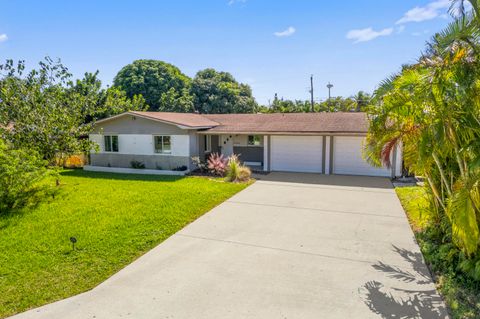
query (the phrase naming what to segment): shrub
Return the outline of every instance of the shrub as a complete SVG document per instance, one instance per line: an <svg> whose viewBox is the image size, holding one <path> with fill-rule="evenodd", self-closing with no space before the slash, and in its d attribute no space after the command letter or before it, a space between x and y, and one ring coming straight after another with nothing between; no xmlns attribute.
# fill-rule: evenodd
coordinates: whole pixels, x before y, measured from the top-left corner
<svg viewBox="0 0 480 319"><path fill-rule="evenodd" d="M63 166L66 168L80 168L86 165L87 159L85 155L81 154L77 155L73 155L67 158L64 163Z"/></svg>
<svg viewBox="0 0 480 319"><path fill-rule="evenodd" d="M237 177L237 181L240 182L246 182L250 180L251 176L251 172L250 168L245 166L241 166L239 169Z"/></svg>
<svg viewBox="0 0 480 319"><path fill-rule="evenodd" d="M145 169L145 165L144 163L139 161L134 160L130 162L132 168L137 169Z"/></svg>
<svg viewBox="0 0 480 319"><path fill-rule="evenodd" d="M200 157L196 156L191 158L193 164L196 168L196 170L199 170L202 174L207 168L207 164L201 161Z"/></svg>
<svg viewBox="0 0 480 319"><path fill-rule="evenodd" d="M35 152L31 150L24 150L14 149L0 138L0 213L3 213L26 206L30 204L34 204L41 200L45 193L50 187L44 183L41 183L49 173L46 167L46 162Z"/></svg>
<svg viewBox="0 0 480 319"><path fill-rule="evenodd" d="M239 160L237 155L233 155L229 157L228 162L226 176L227 181L234 182L245 182L249 180L251 175L251 170L247 167L242 165Z"/></svg>
<svg viewBox="0 0 480 319"><path fill-rule="evenodd" d="M220 176L225 176L227 164L227 159L224 158L223 154L213 153L208 159L208 165L207 167L210 172L215 175Z"/></svg>

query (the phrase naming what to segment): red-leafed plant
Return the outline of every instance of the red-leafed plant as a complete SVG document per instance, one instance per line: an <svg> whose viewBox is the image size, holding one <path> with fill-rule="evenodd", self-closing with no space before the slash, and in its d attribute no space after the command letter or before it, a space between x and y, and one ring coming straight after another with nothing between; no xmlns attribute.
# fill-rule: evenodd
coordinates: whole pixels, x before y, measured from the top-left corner
<svg viewBox="0 0 480 319"><path fill-rule="evenodd" d="M225 176L226 171L227 167L228 159L227 159L222 155L224 154L212 153L208 159L208 170L213 174L219 176Z"/></svg>

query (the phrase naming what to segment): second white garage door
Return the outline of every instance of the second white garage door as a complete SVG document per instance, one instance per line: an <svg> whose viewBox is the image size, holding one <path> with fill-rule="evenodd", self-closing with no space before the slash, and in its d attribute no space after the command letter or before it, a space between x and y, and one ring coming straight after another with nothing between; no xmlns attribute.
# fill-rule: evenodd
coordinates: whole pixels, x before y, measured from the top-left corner
<svg viewBox="0 0 480 319"><path fill-rule="evenodd" d="M362 157L362 152L364 137L346 137L334 136L333 155L333 174L357 175L378 176L391 176L391 169L374 167L368 164Z"/></svg>
<svg viewBox="0 0 480 319"><path fill-rule="evenodd" d="M322 142L322 136L271 136L271 165L273 171L309 172L322 173L322 151L323 147Z"/></svg>

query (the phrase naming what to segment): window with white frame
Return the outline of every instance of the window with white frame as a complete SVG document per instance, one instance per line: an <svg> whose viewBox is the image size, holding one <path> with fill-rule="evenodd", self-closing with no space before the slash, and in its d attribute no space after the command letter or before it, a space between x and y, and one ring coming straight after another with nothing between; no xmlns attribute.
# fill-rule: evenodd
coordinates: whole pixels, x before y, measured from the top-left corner
<svg viewBox="0 0 480 319"><path fill-rule="evenodd" d="M204 140L205 150L204 148L205 153L207 153L211 152L211 135L206 135L204 136Z"/></svg>
<svg viewBox="0 0 480 319"><path fill-rule="evenodd" d="M250 146L257 146L261 145L261 140L260 136L256 135L249 135L247 145Z"/></svg>
<svg viewBox="0 0 480 319"><path fill-rule="evenodd" d="M104 151L107 152L118 152L119 150L118 136L114 135L105 135L104 138Z"/></svg>
<svg viewBox="0 0 480 319"><path fill-rule="evenodd" d="M162 154L171 154L171 136L165 136L154 136L154 141L155 153Z"/></svg>

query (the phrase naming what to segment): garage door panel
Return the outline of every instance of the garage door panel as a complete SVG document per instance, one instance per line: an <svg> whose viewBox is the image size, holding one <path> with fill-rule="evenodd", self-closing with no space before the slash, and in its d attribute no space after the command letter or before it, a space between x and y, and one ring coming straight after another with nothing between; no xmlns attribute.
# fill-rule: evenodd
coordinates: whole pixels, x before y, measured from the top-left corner
<svg viewBox="0 0 480 319"><path fill-rule="evenodd" d="M322 153L323 151L322 136L272 136L271 144L271 160L272 170L277 171L306 172L311 172L322 173Z"/></svg>
<svg viewBox="0 0 480 319"><path fill-rule="evenodd" d="M364 160L362 156L362 151L365 138L363 137L344 137L338 136L334 137L333 156L333 170L334 174L357 175L380 176L390 176L391 174L390 169L373 167Z"/></svg>

